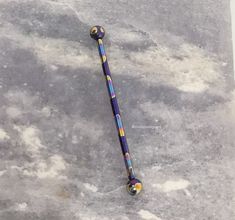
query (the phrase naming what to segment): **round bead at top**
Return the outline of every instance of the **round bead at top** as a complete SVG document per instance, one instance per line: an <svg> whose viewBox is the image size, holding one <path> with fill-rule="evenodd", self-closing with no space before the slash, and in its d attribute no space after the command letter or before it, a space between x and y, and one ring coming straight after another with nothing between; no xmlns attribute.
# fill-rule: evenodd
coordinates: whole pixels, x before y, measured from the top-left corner
<svg viewBox="0 0 235 220"><path fill-rule="evenodd" d="M96 40L101 39L104 37L105 33L105 31L103 27L96 25L97 26L93 26L90 31L90 36L94 39Z"/></svg>

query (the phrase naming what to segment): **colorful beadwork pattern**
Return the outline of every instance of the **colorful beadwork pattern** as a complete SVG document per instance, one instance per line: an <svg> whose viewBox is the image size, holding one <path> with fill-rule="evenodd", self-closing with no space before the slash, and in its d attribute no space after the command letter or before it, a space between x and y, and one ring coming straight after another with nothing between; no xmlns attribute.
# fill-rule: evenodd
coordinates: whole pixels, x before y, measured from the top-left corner
<svg viewBox="0 0 235 220"><path fill-rule="evenodd" d="M116 97L112 80L111 73L109 69L109 68L105 51L102 39L99 38L97 41L98 42L98 46L99 52L102 62L104 73L106 76L107 83L112 105L113 111L115 115L115 119L118 129L118 134L119 132L121 146L124 154L124 158L128 174L129 174L129 179L135 178L134 177L134 173L128 147L124 129L121 118L120 113L120 112ZM127 160L127 158L125 156L126 152L129 155Z"/></svg>
<svg viewBox="0 0 235 220"><path fill-rule="evenodd" d="M106 56L105 51L102 40L100 39L98 39L99 49L100 54L102 62L105 63L107 59Z"/></svg>
<svg viewBox="0 0 235 220"><path fill-rule="evenodd" d="M121 118L119 114L117 114L116 117L116 119L119 131L120 136L123 137L125 136L124 129L122 123Z"/></svg>
<svg viewBox="0 0 235 220"><path fill-rule="evenodd" d="M125 153L125 156L128 166L131 167L131 161L129 153Z"/></svg>
<svg viewBox="0 0 235 220"><path fill-rule="evenodd" d="M109 91L112 99L113 98L115 97L115 94L113 86L111 77L108 75L107 74L107 78L109 89Z"/></svg>
<svg viewBox="0 0 235 220"><path fill-rule="evenodd" d="M110 70L109 71L109 67L102 39L103 38L105 33L104 29L100 26L95 26L91 29L90 33L91 37L97 41L98 45L99 53L101 58L103 71L107 81L107 85L110 97L112 107L118 131L120 143L122 150L128 176L129 180L127 184L127 188L128 192L132 195L136 195L140 192L142 188L142 184L140 180L139 180L135 177L131 159L127 142L123 125L120 114L120 112L114 88Z"/></svg>

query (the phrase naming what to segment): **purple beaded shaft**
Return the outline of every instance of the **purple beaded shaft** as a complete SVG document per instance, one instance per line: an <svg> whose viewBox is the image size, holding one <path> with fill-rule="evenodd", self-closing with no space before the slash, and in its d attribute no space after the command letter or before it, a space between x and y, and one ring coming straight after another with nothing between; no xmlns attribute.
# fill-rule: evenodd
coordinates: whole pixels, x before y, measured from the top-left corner
<svg viewBox="0 0 235 220"><path fill-rule="evenodd" d="M101 39L97 39L99 52L101 58L103 71L106 78L106 82L111 102L111 104L116 123L117 128L119 136L119 138L126 167L128 174L128 176L130 180L135 178L135 177L131 160L128 146L122 121L119 108L117 99L114 88L110 71L103 43Z"/></svg>
<svg viewBox="0 0 235 220"><path fill-rule="evenodd" d="M94 26L91 30L90 35L91 33L91 37L97 41L98 45L99 54L101 58L103 71L104 74L106 79L106 82L110 98L112 108L114 117L115 118L116 126L118 131L119 139L123 155L126 168L128 174L128 178L129 180L127 184L127 188L128 192L132 195L134 195L138 194L141 190L142 189L142 185L141 181L136 178L134 172L130 155L126 137L121 117L117 99L115 92L109 67L102 39L104 36L104 29L100 26Z"/></svg>

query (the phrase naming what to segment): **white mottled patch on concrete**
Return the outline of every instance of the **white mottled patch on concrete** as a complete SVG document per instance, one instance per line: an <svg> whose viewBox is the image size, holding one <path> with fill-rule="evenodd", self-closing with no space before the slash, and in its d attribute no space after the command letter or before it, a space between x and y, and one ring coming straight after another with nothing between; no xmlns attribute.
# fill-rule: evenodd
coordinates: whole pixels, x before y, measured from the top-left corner
<svg viewBox="0 0 235 220"><path fill-rule="evenodd" d="M58 66L52 64L52 65L49 66L49 68L53 71L57 71L59 69Z"/></svg>
<svg viewBox="0 0 235 220"><path fill-rule="evenodd" d="M141 218L147 220L160 220L162 219L158 217L149 211L147 210L141 209L138 213Z"/></svg>
<svg viewBox="0 0 235 220"><path fill-rule="evenodd" d="M53 63L59 65L69 66L73 68L77 68L86 66L87 63L91 63L92 59L92 58L86 54L84 49L84 52L81 45L80 53L72 47L66 48L66 42L65 40L61 40L49 39L49 38L45 40L42 39L38 39L36 46L37 54L38 58L46 64L51 63Z"/></svg>
<svg viewBox="0 0 235 220"><path fill-rule="evenodd" d="M192 195L188 189L184 189L185 194L189 197L192 197Z"/></svg>
<svg viewBox="0 0 235 220"><path fill-rule="evenodd" d="M26 127L21 127L15 126L16 129L20 134L21 139L26 146L27 146L27 150L33 154L35 154L39 153L40 149L45 148L45 147L41 142L40 136L39 138L40 133L39 129L34 126Z"/></svg>
<svg viewBox="0 0 235 220"><path fill-rule="evenodd" d="M33 50L38 59L42 62L47 65L55 65L53 66L59 65L68 66L72 68L76 68L87 67L89 63L99 62L99 59L94 59L89 55L87 53L87 48L83 45L78 42L74 43L66 40L66 39L45 38L41 38L37 36L32 34L29 36L22 34L16 27L13 29L11 24L5 23L1 30L2 30L1 35L4 36L4 32L7 31L7 37L15 42L19 43L21 47L26 49ZM78 48L79 45L79 50Z"/></svg>
<svg viewBox="0 0 235 220"><path fill-rule="evenodd" d="M73 144L77 144L78 142L78 137L75 135L73 135L72 138L72 142Z"/></svg>
<svg viewBox="0 0 235 220"><path fill-rule="evenodd" d="M134 43L132 42L139 42L144 40L140 33L132 30L129 30L129 31L125 28L120 27L115 29L116 34L112 37L114 41L121 41L126 43L130 42Z"/></svg>
<svg viewBox="0 0 235 220"><path fill-rule="evenodd" d="M51 114L51 108L48 106L46 106L41 109L41 113L46 117L49 117Z"/></svg>
<svg viewBox="0 0 235 220"><path fill-rule="evenodd" d="M26 211L28 207L27 203L23 202L25 203L20 203L16 205L16 210L18 211L22 211L22 212Z"/></svg>
<svg viewBox="0 0 235 220"><path fill-rule="evenodd" d="M2 170L1 172L0 170L0 177L4 175L7 171L6 170Z"/></svg>
<svg viewBox="0 0 235 220"><path fill-rule="evenodd" d="M204 50L200 48L190 44L185 43L176 50L164 46L158 47L152 47L147 50L143 52L131 52L130 57L131 61L135 63L135 65L140 66L145 69L147 76L143 80L154 82L157 78L162 81L169 85L175 86L180 90L186 92L203 92L209 88L210 83L217 82L217 84L221 83L221 86L225 84L221 77L221 71L219 68L218 61L215 57L207 55Z"/></svg>
<svg viewBox="0 0 235 220"><path fill-rule="evenodd" d="M190 182L186 180L182 179L178 179L180 180L169 181L171 180L164 182L166 183L160 184L153 184L153 187L155 187L162 191L167 193L168 192L180 190L186 189L190 184Z"/></svg>
<svg viewBox="0 0 235 220"><path fill-rule="evenodd" d="M86 189L93 192L97 192L98 190L99 189L95 186L89 183L85 183L83 184Z"/></svg>
<svg viewBox="0 0 235 220"><path fill-rule="evenodd" d="M12 165L14 166L10 166L11 169L16 169L14 170L22 171L23 169L23 167Z"/></svg>
<svg viewBox="0 0 235 220"><path fill-rule="evenodd" d="M38 96L33 96L28 92L24 90L9 90L4 96L8 101L10 104L11 105L17 106L20 105L24 106L25 108L27 107L31 107L32 109L33 104L38 101Z"/></svg>
<svg viewBox="0 0 235 220"><path fill-rule="evenodd" d="M8 116L9 117L13 119L18 118L22 113L20 109L18 107L14 106L10 106L6 108L6 113Z"/></svg>
<svg viewBox="0 0 235 220"><path fill-rule="evenodd" d="M64 159L59 155L54 155L49 158L49 162L48 163L44 160L36 162L35 165L36 166L34 170L30 169L32 170L28 169L24 170L24 174L28 176L35 176L41 179L48 178L64 177L59 174L66 169L66 163Z"/></svg>
<svg viewBox="0 0 235 220"><path fill-rule="evenodd" d="M4 98L6 99L7 104L5 108L6 115L11 119L20 119L22 115L23 116L27 116L27 114L34 115L37 117L42 116L49 117L50 113L50 107L48 106L41 107L40 105L41 101L40 97L38 93L34 94L27 90L17 90L13 89L11 90L10 90L4 94Z"/></svg>
<svg viewBox="0 0 235 220"><path fill-rule="evenodd" d="M58 155L54 155L50 157L50 159L52 166L53 170L58 171L60 171L65 170L66 166L66 162L65 161L62 157L63 156Z"/></svg>
<svg viewBox="0 0 235 220"><path fill-rule="evenodd" d="M5 141L9 139L10 139L10 137L6 131L2 128L0 128L0 141Z"/></svg>
<svg viewBox="0 0 235 220"><path fill-rule="evenodd" d="M26 127L24 126L14 126L15 129L19 132L22 143L26 146L26 150L31 153L31 157L34 159L32 163L26 163L24 167L24 169L19 170L24 172L22 173L27 176L33 176L37 177L41 179L47 178L51 178L66 179L66 177L62 175L61 176L61 172L65 170L67 165L66 161L64 160L62 156L58 155L54 155L50 157L46 160L47 159L42 158L41 150L45 148L46 148L42 143L41 139L40 138L41 132L37 127L33 126Z"/></svg>

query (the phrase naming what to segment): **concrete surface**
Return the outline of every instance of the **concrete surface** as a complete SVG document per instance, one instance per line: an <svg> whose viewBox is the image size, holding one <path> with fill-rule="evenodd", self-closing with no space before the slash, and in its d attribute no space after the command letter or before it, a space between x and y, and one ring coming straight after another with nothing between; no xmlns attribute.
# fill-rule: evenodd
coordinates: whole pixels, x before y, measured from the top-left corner
<svg viewBox="0 0 235 220"><path fill-rule="evenodd" d="M135 219L160 220L235 220L234 148L235 126L235 95L232 78L232 51L229 2L220 0L163 1L119 0L76 0L60 1L0 0L0 7L0 104L0 220L131 220ZM95 24L104 25L107 33L105 43L114 82L118 96L136 172L144 184L144 191L137 197L131 197L125 191L126 175L107 93L95 42L89 36L89 28Z"/></svg>

